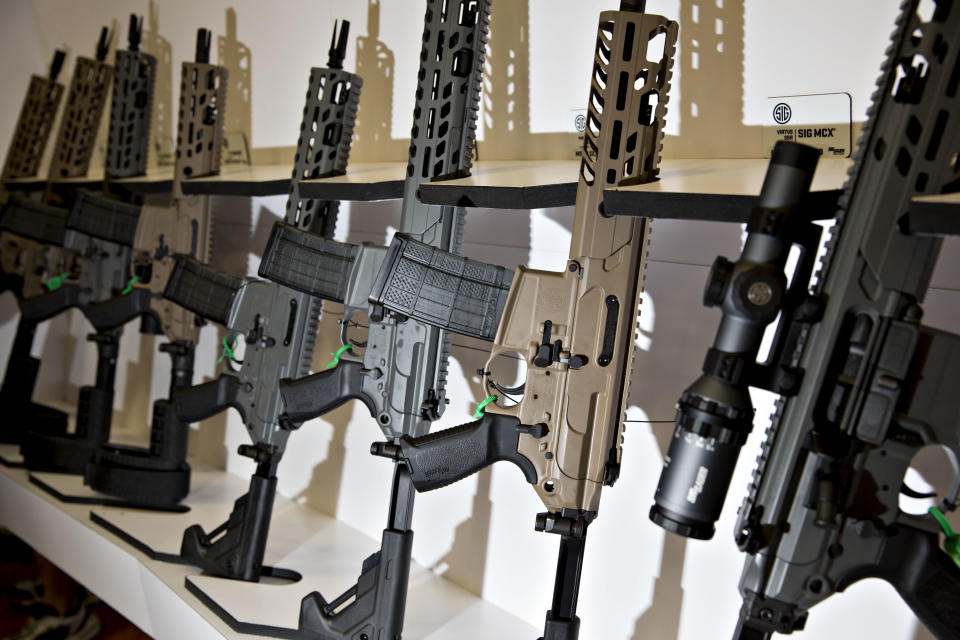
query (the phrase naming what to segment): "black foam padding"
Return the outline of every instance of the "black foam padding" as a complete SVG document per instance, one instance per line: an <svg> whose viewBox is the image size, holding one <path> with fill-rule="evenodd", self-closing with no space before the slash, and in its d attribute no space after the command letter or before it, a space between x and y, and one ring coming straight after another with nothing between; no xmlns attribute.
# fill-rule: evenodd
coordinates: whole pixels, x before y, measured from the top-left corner
<svg viewBox="0 0 960 640"><path fill-rule="evenodd" d="M420 200L427 204L519 210L573 206L576 200L577 182L573 180L564 183L508 187L502 186L474 185L459 183L452 184L443 180L421 183L419 190Z"/></svg>
<svg viewBox="0 0 960 640"><path fill-rule="evenodd" d="M490 341L495 337L507 298L513 274L502 267L464 258L415 240L403 234L395 234L371 291L370 301L391 310L449 331Z"/></svg>
<svg viewBox="0 0 960 640"><path fill-rule="evenodd" d="M344 300L353 263L357 253L356 246L326 239L278 221L274 226L263 255L258 273L262 277L302 292L328 300L339 302Z"/></svg>
<svg viewBox="0 0 960 640"><path fill-rule="evenodd" d="M47 244L56 245L62 245L68 212L64 209L46 204L17 195L12 195L0 214L0 230L6 231Z"/></svg>
<svg viewBox="0 0 960 640"><path fill-rule="evenodd" d="M654 219L698 220L705 221L747 223L752 209L759 203L756 195L743 195L646 191L627 189L605 189L602 206L604 216L644 217ZM799 210L806 218L814 220L835 218L841 189L809 192L800 202Z"/></svg>
<svg viewBox="0 0 960 640"><path fill-rule="evenodd" d="M396 179L375 181L371 182L351 182L331 180L305 180L299 184L299 193L302 198L348 201L376 201L402 198L404 181L400 177Z"/></svg>
<svg viewBox="0 0 960 640"><path fill-rule="evenodd" d="M242 284L242 280L225 274L199 262L193 258L178 256L177 261L163 294L165 298L205 318L222 325L226 325L235 295Z"/></svg>
<svg viewBox="0 0 960 640"><path fill-rule="evenodd" d="M141 207L81 191L78 196L66 220L66 228L108 241L127 246L133 246Z"/></svg>

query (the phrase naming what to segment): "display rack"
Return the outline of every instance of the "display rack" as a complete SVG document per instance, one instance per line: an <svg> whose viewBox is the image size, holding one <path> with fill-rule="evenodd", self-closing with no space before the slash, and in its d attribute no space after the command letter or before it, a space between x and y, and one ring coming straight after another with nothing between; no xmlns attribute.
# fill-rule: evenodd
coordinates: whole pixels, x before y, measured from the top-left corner
<svg viewBox="0 0 960 640"><path fill-rule="evenodd" d="M605 190L603 206L608 215L625 215L655 218L694 219L730 222L745 222L757 200L769 162L769 159L665 159L661 164L660 180L650 183ZM818 165L811 188L810 204L822 210L822 217L829 218L834 214L836 203L852 162L845 159L823 159Z"/></svg>
<svg viewBox="0 0 960 640"><path fill-rule="evenodd" d="M608 214L680 219L701 218L707 210L711 220L742 222L756 200L768 165L768 159L664 159L658 182L606 190L603 205ZM521 210L567 206L573 206L576 194L579 161L487 161L475 163L470 177L422 184L420 188L420 200L429 204ZM406 165L400 162L352 163L345 175L302 181L300 190L305 197L347 201L371 201L401 198ZM184 193L194 195L257 196L281 195L288 192L291 169L287 164L227 167L218 175L183 181ZM820 162L812 188L814 202L826 206L835 201L845 180L850 161L843 159L825 159ZM116 184L138 193L147 194L169 192L171 178L161 169L153 169L146 176L117 180ZM11 188L19 190L39 190L46 182L41 179L10 181ZM66 184L93 187L102 184L102 175L62 181ZM941 197L930 201L935 204L946 202Z"/></svg>
<svg viewBox="0 0 960 640"><path fill-rule="evenodd" d="M296 627L301 597L318 588L325 594L338 593L355 581L360 561L378 548L377 542L343 523L288 499L278 497L274 506L275 532L267 546L267 562L295 568L304 576L298 583L247 583L204 576L192 567L156 561L91 521L91 515L122 524L149 544L165 551L177 551L184 527L194 523L210 524L222 521L246 486L243 479L223 471L194 471L192 492L186 501L192 511L182 514L158 513L100 507L61 503L31 484L27 470L0 466L0 522L154 638L251 638L256 636L238 634L201 603L191 590L207 593L244 622ZM536 628L417 564L412 567L404 637L431 640L468 640L493 637L536 638ZM38 474L44 481L71 495L87 492L79 476ZM15 447L0 444L0 453L9 459L17 458Z"/></svg>
<svg viewBox="0 0 960 640"><path fill-rule="evenodd" d="M490 161L477 163L468 178L423 184L420 188L420 198L423 202L434 204L521 210L565 206L572 206L575 202L579 161Z"/></svg>

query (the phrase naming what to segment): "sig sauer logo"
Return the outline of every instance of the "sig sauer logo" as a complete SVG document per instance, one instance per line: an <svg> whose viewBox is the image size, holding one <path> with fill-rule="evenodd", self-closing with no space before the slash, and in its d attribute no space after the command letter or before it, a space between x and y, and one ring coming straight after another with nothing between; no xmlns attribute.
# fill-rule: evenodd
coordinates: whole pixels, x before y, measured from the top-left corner
<svg viewBox="0 0 960 640"><path fill-rule="evenodd" d="M824 127L822 128L801 128L797 129L797 138L830 138L835 137L836 127Z"/></svg>
<svg viewBox="0 0 960 640"><path fill-rule="evenodd" d="M789 105L781 102L776 105L773 110L773 117L776 123L781 124L785 124L790 121L792 115L792 111Z"/></svg>
<svg viewBox="0 0 960 640"><path fill-rule="evenodd" d="M696 504L697 500L704 489L705 482L707 478L709 470L705 467L701 466L698 471L693 485L688 490L686 498L687 501L692 504Z"/></svg>

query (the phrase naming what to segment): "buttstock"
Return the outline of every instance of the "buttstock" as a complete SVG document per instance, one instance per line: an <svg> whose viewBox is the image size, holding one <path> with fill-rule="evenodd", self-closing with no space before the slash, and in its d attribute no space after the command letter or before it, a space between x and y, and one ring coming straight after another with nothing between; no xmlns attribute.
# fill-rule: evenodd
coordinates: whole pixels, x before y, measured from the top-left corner
<svg viewBox="0 0 960 640"><path fill-rule="evenodd" d="M416 438L402 437L399 442L400 450L399 454L408 464L413 482L418 491L428 491L443 487L469 476L498 461L510 461L519 467L528 483L535 484L538 478L536 469L528 459L517 451L521 425L516 417L492 412L488 412L476 421ZM380 454L390 446L374 445L373 452Z"/></svg>
<svg viewBox="0 0 960 640"><path fill-rule="evenodd" d="M242 419L246 423L246 416L242 405L237 397L245 390L235 375L221 375L216 379L197 385L182 387L176 387L171 394L171 400L178 418L185 422L194 422L206 419L232 407L240 413Z"/></svg>
<svg viewBox="0 0 960 640"><path fill-rule="evenodd" d="M295 379L287 378L280 381L279 386L285 409L283 414L287 420L296 423L301 423L313 418L319 417L353 399L362 401L373 417L377 415L376 404L362 391L363 369L361 362L340 359L338 366L301 378Z"/></svg>

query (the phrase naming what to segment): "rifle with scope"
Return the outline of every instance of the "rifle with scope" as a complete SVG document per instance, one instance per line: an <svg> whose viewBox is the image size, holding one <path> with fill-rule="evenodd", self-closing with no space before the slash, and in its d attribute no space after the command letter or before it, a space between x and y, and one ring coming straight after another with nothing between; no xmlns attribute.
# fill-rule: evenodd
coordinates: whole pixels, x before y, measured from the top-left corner
<svg viewBox="0 0 960 640"><path fill-rule="evenodd" d="M372 452L407 463L415 487L422 492L448 485L502 459L516 464L548 509L536 517L536 529L561 535L553 605L546 615L544 639L575 639L580 629L576 606L587 528L597 515L602 485L612 485L619 475L623 424L649 224L649 220L606 217L599 211L604 189L656 180L678 24L663 17L644 13L644 3L623 2L619 11L604 11L600 16L569 257L563 273L519 268L508 289L504 269L465 261L459 264L437 250L429 253L411 238L397 237L391 247L392 261L384 261L371 300L393 312L460 333L494 341L483 377L494 404L486 404L478 421L420 437L405 436L388 443L374 443ZM516 353L527 365L524 384L510 389L489 374L495 358ZM648 42L662 35L665 42L661 59L648 61Z"/></svg>
<svg viewBox="0 0 960 640"><path fill-rule="evenodd" d="M722 320L700 376L680 397L674 433L650 514L651 520L675 534L704 539L712 537L740 449L754 425L749 386L780 394L735 531L736 544L747 555L740 582L743 604L734 637L740 640L764 640L803 629L811 607L862 578L878 577L890 583L934 636L941 640L960 638L960 547L942 512L956 509L960 490L960 410L956 390L960 377L960 336L921 325L922 305L942 241L936 236L916 232L916 196L951 193L958 189L956 152L960 145L960 129L949 117L958 111L956 56L942 54L960 42L960 6L938 1L931 16L923 18L915 0L903 4L818 274L814 274L820 229L810 222L826 213L802 204L818 159L818 150L785 142L775 148L757 206L751 214L742 256L735 262L717 258L704 293L704 304L721 308ZM954 480L946 495L927 514L913 515L901 509L900 496L932 498L905 485L905 475L919 450L934 445L945 448L954 466ZM768 359L757 363L761 339L780 314ZM791 246L800 247L800 258L788 287L784 266ZM922 225L931 233L952 228L943 212Z"/></svg>
<svg viewBox="0 0 960 640"><path fill-rule="evenodd" d="M35 317L26 301L43 295L62 281L66 269L71 268L62 249L68 215L69 194L55 189L54 180L86 176L93 153L95 140L113 77L112 67L105 63L112 35L104 26L97 41L95 58L77 57L41 201L19 194L7 195L7 179L36 175L63 89L55 80L66 56L60 50L55 54L48 79L33 77L4 166L0 219L0 269L3 273L4 288L15 292L21 313L0 392L0 405L8 417L0 436L4 442L21 444L30 424L36 432L61 434L66 431L67 417L64 412L31 401L41 363L30 355L37 327L43 316Z"/></svg>

